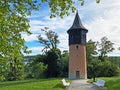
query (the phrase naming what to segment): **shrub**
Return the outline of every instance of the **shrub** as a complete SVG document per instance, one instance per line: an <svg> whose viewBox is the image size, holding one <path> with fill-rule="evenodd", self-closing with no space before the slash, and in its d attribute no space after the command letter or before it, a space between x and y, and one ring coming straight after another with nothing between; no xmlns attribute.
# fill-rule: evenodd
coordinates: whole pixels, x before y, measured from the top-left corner
<svg viewBox="0 0 120 90"><path fill-rule="evenodd" d="M44 71L47 69L47 65L44 65L44 63L40 62L38 63L34 66L34 67L33 71L35 79L36 78L43 78L44 76Z"/></svg>
<svg viewBox="0 0 120 90"><path fill-rule="evenodd" d="M119 70L117 66L109 61L105 61L103 62L99 62L95 64L94 63L94 68L92 64L89 64L87 68L88 72L87 70L88 74L88 78L92 78L94 73L95 75L95 77L110 77L119 75Z"/></svg>

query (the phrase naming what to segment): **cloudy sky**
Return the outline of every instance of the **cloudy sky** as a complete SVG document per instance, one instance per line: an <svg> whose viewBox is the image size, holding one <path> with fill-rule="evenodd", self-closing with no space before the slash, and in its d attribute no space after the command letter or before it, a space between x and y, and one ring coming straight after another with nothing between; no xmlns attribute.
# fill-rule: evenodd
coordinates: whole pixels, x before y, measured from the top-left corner
<svg viewBox="0 0 120 90"><path fill-rule="evenodd" d="M92 1L86 0L85 1L85 5L83 6L81 6L76 3L76 5L75 5L78 10L82 23L88 30L87 37L87 41L91 39L94 41L100 41L101 38L105 36L112 42L114 43L114 46L116 49L115 51L111 53L108 55L112 55L116 56L120 55L120 51L116 50L120 45L120 0L100 0L102 1L98 4L96 4L95 0L90 0ZM39 34L43 34L43 32L41 30L42 28L47 27L56 32L59 36L60 44L57 46L62 50L60 51L67 50L68 50L68 38L67 31L71 26L73 22L75 15L75 13L68 15L70 16L65 17L62 19L59 17L58 17L51 19L49 18L50 14L49 8L48 8L47 4L45 4L39 9L41 10L37 12L33 12L31 16L27 17L30 21L30 27L31 25L30 31L34 34L30 35L22 34L22 35L26 42L27 47L28 45L29 50L32 50L32 53L28 55L34 55L42 53L41 51L43 48L43 47L38 41L37 37Z"/></svg>

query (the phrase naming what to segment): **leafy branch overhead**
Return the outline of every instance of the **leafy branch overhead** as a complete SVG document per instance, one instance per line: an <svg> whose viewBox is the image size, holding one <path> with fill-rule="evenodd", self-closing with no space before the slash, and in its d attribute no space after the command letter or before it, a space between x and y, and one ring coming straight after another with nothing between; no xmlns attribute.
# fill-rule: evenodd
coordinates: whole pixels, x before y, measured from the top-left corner
<svg viewBox="0 0 120 90"><path fill-rule="evenodd" d="M86 0L73 0L75 1L71 0L42 0L42 3L47 2L50 8L51 13L50 18L57 17L55 16L60 16L62 19L66 14L68 16L72 11L72 13L75 12L76 9L74 5L76 3L80 3L81 7L82 6L84 5L84 1ZM97 3L101 2L99 1L101 0L96 0Z"/></svg>

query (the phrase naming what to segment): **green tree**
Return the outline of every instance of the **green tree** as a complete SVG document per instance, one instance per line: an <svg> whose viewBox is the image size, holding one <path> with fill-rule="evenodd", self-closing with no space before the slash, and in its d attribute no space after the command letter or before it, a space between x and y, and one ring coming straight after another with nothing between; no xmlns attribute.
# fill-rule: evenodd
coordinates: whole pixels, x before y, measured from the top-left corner
<svg viewBox="0 0 120 90"><path fill-rule="evenodd" d="M44 73L46 69L47 71L47 65L44 65L44 63L40 62L33 65L33 67L32 72L34 77L37 78L44 78L45 77Z"/></svg>
<svg viewBox="0 0 120 90"><path fill-rule="evenodd" d="M91 64L91 62L94 58L97 53L96 49L97 51L96 42L94 42L91 40L89 40L86 45L86 56L88 65L90 62Z"/></svg>
<svg viewBox="0 0 120 90"><path fill-rule="evenodd" d="M64 77L68 77L68 73L69 61L69 55L68 51L64 50L66 51L63 51L63 54L61 56L62 68L62 76Z"/></svg>
<svg viewBox="0 0 120 90"><path fill-rule="evenodd" d="M99 59L102 61L106 60L104 59L107 58L107 54L113 51L114 50L113 43L110 41L109 41L107 37L103 37L102 39L101 37L101 42L98 42L99 50L98 48L99 55Z"/></svg>
<svg viewBox="0 0 120 90"><path fill-rule="evenodd" d="M58 52L52 50L48 50L50 51L46 52L46 56L44 60L44 64L47 65L47 69L45 75L46 73L46 77L56 77L60 76L61 72L62 68L61 70L61 64L62 66L61 61L61 60L59 56Z"/></svg>
<svg viewBox="0 0 120 90"><path fill-rule="evenodd" d="M46 26L44 29L40 29L45 32L45 34L46 38L43 38L40 34L38 37L40 43L44 45L44 47L43 51L47 52L49 50L53 50L53 51L57 50L57 46L59 43L58 37L57 33L56 33L51 30L49 30Z"/></svg>
<svg viewBox="0 0 120 90"><path fill-rule="evenodd" d="M105 61L103 62L99 62L96 66L97 70L96 68L96 76L99 77L108 77L117 76L119 74L119 70L118 67L109 61Z"/></svg>
<svg viewBox="0 0 120 90"><path fill-rule="evenodd" d="M20 80L24 79L24 70L23 61L21 60L15 59L10 61L9 60L10 66L10 70L8 74L7 79L11 81L16 80Z"/></svg>
<svg viewBox="0 0 120 90"><path fill-rule="evenodd" d="M11 57L14 61L15 58L17 58L21 57L21 50L25 51L25 53L27 48L24 43L24 39L22 38L21 33L24 32L30 34L29 27L30 27L29 24L29 20L27 18L28 15L30 15L32 10L37 10L39 5L40 4L38 4L34 1L30 0L26 1L7 0L0 0L0 43L1 41L0 46L0 54L3 58L0 60L9 60Z"/></svg>
<svg viewBox="0 0 120 90"><path fill-rule="evenodd" d="M7 78L8 73L10 70L8 62L6 64L6 61L0 60L0 81L5 81Z"/></svg>
<svg viewBox="0 0 120 90"><path fill-rule="evenodd" d="M47 69L47 65L44 64L44 58L47 56L44 54L40 54L36 56L34 57L36 58L30 58L28 59L29 63L28 61L26 65L25 63L25 78L44 78L45 76L45 70Z"/></svg>

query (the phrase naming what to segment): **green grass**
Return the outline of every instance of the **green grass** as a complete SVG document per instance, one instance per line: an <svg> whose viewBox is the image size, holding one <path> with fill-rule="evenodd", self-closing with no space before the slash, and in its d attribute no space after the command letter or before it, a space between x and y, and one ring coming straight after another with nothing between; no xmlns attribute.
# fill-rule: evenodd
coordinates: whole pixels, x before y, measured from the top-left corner
<svg viewBox="0 0 120 90"><path fill-rule="evenodd" d="M107 77L101 78L106 81L106 82L105 86L109 89L107 90L120 90L120 76L118 77Z"/></svg>
<svg viewBox="0 0 120 90"><path fill-rule="evenodd" d="M62 84L61 79L54 79L56 78L52 79L53 78L49 79L45 79L31 80L26 80L18 81L14 81L0 82L0 90L64 90L64 88Z"/></svg>
<svg viewBox="0 0 120 90"><path fill-rule="evenodd" d="M107 87L107 90L120 90L120 76L118 77L108 77L96 78L96 81L98 79L102 79L106 81L105 83L105 87ZM91 83L93 80L91 79L87 82Z"/></svg>

